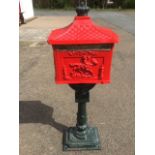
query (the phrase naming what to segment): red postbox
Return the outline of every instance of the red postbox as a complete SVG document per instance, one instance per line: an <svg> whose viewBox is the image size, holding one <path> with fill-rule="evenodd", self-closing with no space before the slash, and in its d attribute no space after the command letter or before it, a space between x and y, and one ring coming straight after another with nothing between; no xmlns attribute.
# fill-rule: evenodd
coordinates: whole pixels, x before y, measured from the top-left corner
<svg viewBox="0 0 155 155"><path fill-rule="evenodd" d="M54 58L56 78L55 79L57 84L90 83L99 83L104 84L110 82L110 75L112 56L113 52L114 44L118 42L118 38L116 34L111 30L97 25L93 22L89 16L76 16L73 22L67 27L55 30L50 34L48 39L48 43L52 45L54 52Z"/></svg>
<svg viewBox="0 0 155 155"><path fill-rule="evenodd" d="M110 82L110 76L112 57L114 46L114 44L118 42L118 37L112 30L96 25L87 14L89 10L89 7L87 7L87 0L79 0L79 4L76 10L77 11L77 15L74 20L71 24L63 28L52 31L48 38L48 43L52 45L53 49L54 57L55 71L56 75L55 80L57 84L69 84L69 86L75 90L75 100L78 104L77 121L76 126L68 128L64 133L63 146L64 150L90 150L95 149L93 150L101 149L101 146L98 131L96 127L89 127L87 123L86 103L89 102L89 90L93 88L96 83L105 84Z"/></svg>

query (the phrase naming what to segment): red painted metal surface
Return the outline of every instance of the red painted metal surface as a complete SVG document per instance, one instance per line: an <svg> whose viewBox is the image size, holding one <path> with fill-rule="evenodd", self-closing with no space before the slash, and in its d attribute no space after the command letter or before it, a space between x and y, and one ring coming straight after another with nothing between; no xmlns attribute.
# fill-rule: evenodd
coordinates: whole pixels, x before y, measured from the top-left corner
<svg viewBox="0 0 155 155"><path fill-rule="evenodd" d="M95 44L112 43L116 43L118 42L118 38L116 34L112 31L109 29L98 26L93 22L89 16L76 16L72 24L64 28L59 29L52 31L48 39L48 43L53 45L60 44Z"/></svg>
<svg viewBox="0 0 155 155"><path fill-rule="evenodd" d="M109 83L110 81L110 72L111 62L112 52L107 52L101 51L103 52L98 52L97 50L84 52L79 50L80 51L67 51L61 52L57 50L54 53L55 66L56 74L56 83L60 84L67 83Z"/></svg>
<svg viewBox="0 0 155 155"><path fill-rule="evenodd" d="M55 72L56 76L55 79L57 84L90 83L99 83L104 84L110 82L110 76L112 57L113 52L114 44L118 42L118 36L114 32L109 29L98 26L93 23L89 16L76 16L72 24L64 28L59 29L55 30L49 35L48 42L50 44L53 46L54 54ZM111 45L108 50L104 48L104 45ZM81 48L81 45L86 45L86 48ZM99 45L103 45L103 47L99 47ZM75 49L74 48L75 45L77 45Z"/></svg>

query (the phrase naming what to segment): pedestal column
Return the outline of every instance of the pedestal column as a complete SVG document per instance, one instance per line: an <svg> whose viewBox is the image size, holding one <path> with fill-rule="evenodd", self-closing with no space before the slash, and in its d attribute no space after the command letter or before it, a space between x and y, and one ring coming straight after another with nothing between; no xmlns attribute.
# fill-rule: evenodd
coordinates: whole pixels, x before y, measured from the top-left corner
<svg viewBox="0 0 155 155"><path fill-rule="evenodd" d="M71 127L66 130L64 134L64 138L63 145L65 151L70 150L99 150L100 148L100 143L99 136L97 128L93 127L89 127L87 123L87 116L86 107L86 103L89 102L89 90L95 86L95 84L74 84L76 85L71 85L69 86L75 90L75 102L79 103L78 104L77 120L76 127Z"/></svg>

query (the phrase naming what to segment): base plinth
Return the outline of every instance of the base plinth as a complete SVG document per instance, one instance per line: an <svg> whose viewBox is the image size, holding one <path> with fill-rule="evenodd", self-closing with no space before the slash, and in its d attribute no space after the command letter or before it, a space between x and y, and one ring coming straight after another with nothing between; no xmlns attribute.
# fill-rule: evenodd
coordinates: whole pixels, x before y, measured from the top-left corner
<svg viewBox="0 0 155 155"><path fill-rule="evenodd" d="M75 150L100 150L101 148L99 137L98 130L97 128L88 128L87 130L87 134L86 132L85 138L81 139L83 138L77 138L76 136L76 132L77 128L73 127L69 128L67 128L69 129L65 131L64 136L63 143L63 147L64 151Z"/></svg>

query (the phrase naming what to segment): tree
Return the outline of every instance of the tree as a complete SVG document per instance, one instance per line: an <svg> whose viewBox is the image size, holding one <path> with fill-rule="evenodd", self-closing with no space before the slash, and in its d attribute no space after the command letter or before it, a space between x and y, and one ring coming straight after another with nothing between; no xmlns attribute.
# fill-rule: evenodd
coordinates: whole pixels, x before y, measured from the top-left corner
<svg viewBox="0 0 155 155"><path fill-rule="evenodd" d="M64 8L73 7L77 6L78 0L33 0L34 7L37 8ZM127 8L134 8L135 6L135 0L111 0L114 2L114 6L116 7ZM107 8L107 4L108 0L87 0L88 2L88 6L90 6L92 8Z"/></svg>
<svg viewBox="0 0 155 155"><path fill-rule="evenodd" d="M99 7L102 8L106 8L107 6L107 4L108 0L99 0Z"/></svg>

